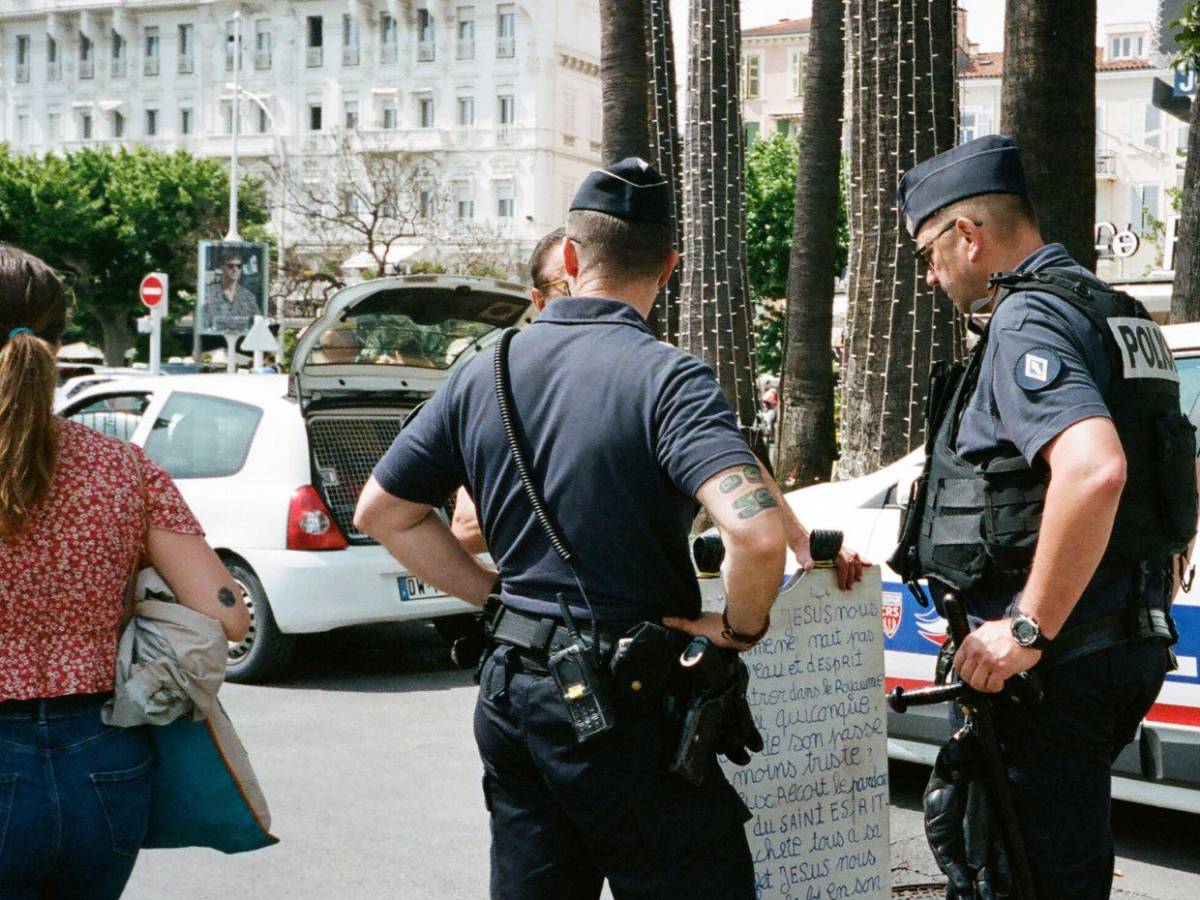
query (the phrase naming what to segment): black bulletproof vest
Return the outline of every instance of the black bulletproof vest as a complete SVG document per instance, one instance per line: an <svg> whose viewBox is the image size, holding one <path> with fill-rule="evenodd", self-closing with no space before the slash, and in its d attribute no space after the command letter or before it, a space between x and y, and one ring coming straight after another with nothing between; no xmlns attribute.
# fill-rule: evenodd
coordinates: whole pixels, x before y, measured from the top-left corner
<svg viewBox="0 0 1200 900"><path fill-rule="evenodd" d="M1051 269L1033 273L1005 273L991 279L1002 291L996 305L1014 293L1029 289L1051 294L1079 309L1102 335L1112 368L1112 380L1104 397L1125 454L1127 474L1104 564L1165 567L1171 554L1183 551L1196 531L1197 517L1195 429L1180 410L1178 374L1162 333L1138 300L1081 279L1073 273ZM1018 454L999 456L974 464L954 452L960 417L975 390L990 327L984 333L942 409L930 409L928 453L925 469L911 496L893 566L906 580L931 576L960 592L983 582L1003 586L1024 583L1036 547L1049 472L1040 458L1032 467Z"/></svg>

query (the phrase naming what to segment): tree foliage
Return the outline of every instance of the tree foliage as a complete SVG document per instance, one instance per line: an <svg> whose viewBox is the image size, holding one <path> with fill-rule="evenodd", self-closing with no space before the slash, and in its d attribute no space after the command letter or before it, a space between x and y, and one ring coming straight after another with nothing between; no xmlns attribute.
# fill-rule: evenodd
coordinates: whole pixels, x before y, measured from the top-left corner
<svg viewBox="0 0 1200 900"><path fill-rule="evenodd" d="M1196 247L1200 239L1200 102L1193 98L1188 137L1188 152L1182 187L1179 196L1180 217L1174 264L1175 276L1172 294L1170 320L1174 322L1200 321L1200 247ZM1194 0L1185 6L1181 18L1171 24L1178 30L1175 37L1180 50L1175 66L1200 66L1200 0Z"/></svg>
<svg viewBox="0 0 1200 900"><path fill-rule="evenodd" d="M134 339L133 321L145 312L136 295L140 280L148 271L164 271L173 285L169 318L176 320L193 309L189 289L196 283L197 240L222 238L227 224L229 183L227 170L220 161L197 158L183 151L170 154L146 148L87 148L65 155L23 156L0 145L0 238L44 259L62 274L74 293L76 307L69 337L102 344L108 364L120 364ZM246 175L239 188L239 219L246 236L257 240L269 215L260 182Z"/></svg>

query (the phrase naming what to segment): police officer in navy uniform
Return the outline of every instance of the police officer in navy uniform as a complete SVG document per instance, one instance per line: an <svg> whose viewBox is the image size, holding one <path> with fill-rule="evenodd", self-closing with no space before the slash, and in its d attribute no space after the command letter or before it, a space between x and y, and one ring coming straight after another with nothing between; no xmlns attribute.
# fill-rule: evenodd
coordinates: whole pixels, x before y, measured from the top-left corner
<svg viewBox="0 0 1200 900"><path fill-rule="evenodd" d="M1015 674L1036 669L1045 692L1043 703L994 705L1017 811L1040 898L1102 898L1110 895L1114 856L1110 824L1110 766L1153 703L1170 665L1172 569L1195 529L1195 434L1179 411L1178 376L1162 335L1140 304L1108 287L1070 257L1062 245L1044 242L1026 191L1019 150L1010 138L989 135L914 166L899 183L899 204L930 285L940 286L962 314L991 313L980 343L933 426L938 434L911 514L923 517L913 547L916 575L926 576L937 597L953 589L978 626L957 650L953 663L963 680L980 691L996 692Z"/></svg>
<svg viewBox="0 0 1200 900"><path fill-rule="evenodd" d="M486 351L453 375L401 434L377 467L361 498L355 521L422 579L479 606L485 603L498 577L456 542L434 507L459 485L466 485L477 504L483 533L499 568L501 609L494 630L495 645L482 668L474 729L485 769L484 792L492 823L492 896L498 898L596 898L607 878L616 897L753 898L753 866L744 830L749 812L720 772L698 788L669 772L665 761L676 738L660 709L644 716L617 716L615 728L583 742L578 739L548 665L547 649L523 647L509 636L563 630L559 593L586 635L594 615L601 651L606 651L635 624L649 619L709 637L714 644L744 651L763 635L781 578L787 537L775 484L765 480L708 365L656 339L645 322L656 294L676 265L669 186L658 172L641 160L629 159L589 175L571 205L563 251L572 296L557 298L509 347L512 401L533 478L573 557L578 580L535 521L504 434L493 378L494 352ZM725 540L727 601L724 614L703 613L688 546L688 531L701 503L711 515Z"/></svg>

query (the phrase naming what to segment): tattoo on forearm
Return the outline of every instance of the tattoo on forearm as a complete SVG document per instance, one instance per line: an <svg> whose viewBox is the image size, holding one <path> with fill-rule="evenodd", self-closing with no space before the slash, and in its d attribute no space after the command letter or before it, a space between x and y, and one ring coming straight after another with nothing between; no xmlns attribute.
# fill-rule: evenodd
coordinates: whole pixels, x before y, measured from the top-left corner
<svg viewBox="0 0 1200 900"><path fill-rule="evenodd" d="M235 606L236 600L233 593L226 587L221 587L218 592L218 600L223 606L231 608Z"/></svg>
<svg viewBox="0 0 1200 900"><path fill-rule="evenodd" d="M738 517L742 519L748 519L767 509L777 507L777 501L767 488L759 488L743 495L732 502L732 508L738 511Z"/></svg>
<svg viewBox="0 0 1200 900"><path fill-rule="evenodd" d="M743 467L743 474L747 482L757 484L761 484L764 480L760 468L754 465L747 465Z"/></svg>
<svg viewBox="0 0 1200 900"><path fill-rule="evenodd" d="M719 485L719 489L722 494L729 494L743 483L743 479L739 476L735 475L730 475L723 479Z"/></svg>

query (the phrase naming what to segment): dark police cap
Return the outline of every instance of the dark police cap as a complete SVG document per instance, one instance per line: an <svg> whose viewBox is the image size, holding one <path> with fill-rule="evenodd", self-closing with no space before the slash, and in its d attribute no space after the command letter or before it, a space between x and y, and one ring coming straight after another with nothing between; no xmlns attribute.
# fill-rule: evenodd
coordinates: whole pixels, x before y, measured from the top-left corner
<svg viewBox="0 0 1200 900"><path fill-rule="evenodd" d="M595 170L586 177L571 203L570 210L588 210L600 212L635 223L671 225L672 221L672 196L669 183L653 166L639 158L629 157L604 169Z"/></svg>
<svg viewBox="0 0 1200 900"><path fill-rule="evenodd" d="M923 222L940 209L965 198L988 193L1026 194L1026 182L1017 144L1010 138L1000 135L990 135L970 141L920 163L905 174L900 181L898 189L899 207L910 235L914 237Z"/></svg>

